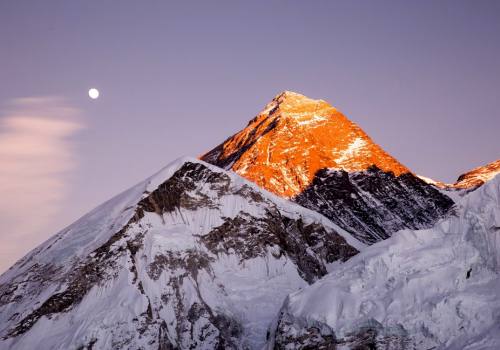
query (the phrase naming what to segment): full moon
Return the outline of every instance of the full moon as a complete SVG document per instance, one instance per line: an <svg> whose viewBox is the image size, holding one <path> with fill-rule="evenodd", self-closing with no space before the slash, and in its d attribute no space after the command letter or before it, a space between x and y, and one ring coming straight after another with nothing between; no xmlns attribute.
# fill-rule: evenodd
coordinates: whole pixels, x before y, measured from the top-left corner
<svg viewBox="0 0 500 350"><path fill-rule="evenodd" d="M88 94L91 99L97 99L99 96L99 91L95 88L91 88L90 90L89 88Z"/></svg>

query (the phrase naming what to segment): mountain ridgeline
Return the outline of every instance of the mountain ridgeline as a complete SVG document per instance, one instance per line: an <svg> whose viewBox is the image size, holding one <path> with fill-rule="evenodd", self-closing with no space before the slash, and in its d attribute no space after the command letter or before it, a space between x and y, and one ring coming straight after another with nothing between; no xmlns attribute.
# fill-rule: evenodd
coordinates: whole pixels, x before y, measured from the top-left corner
<svg viewBox="0 0 500 350"><path fill-rule="evenodd" d="M153 349L157 350L246 349L381 349L450 348L456 343L467 349L483 349L480 335L488 333L488 344L496 344L495 315L500 315L497 299L486 292L490 286L497 291L499 224L497 166L493 163L464 175L460 186L448 187L416 175L377 145L358 127L328 103L285 91L274 98L244 129L198 159L180 158L144 181L104 203L30 252L0 276L0 349ZM482 292L475 300L484 312L477 314L462 296L475 291L470 281L478 282ZM407 306L416 300L433 323L418 319L418 309ZM471 341L459 337L461 328L472 326ZM450 322L435 315L455 310ZM462 294L447 305L456 286ZM491 311L482 306L491 299Z"/></svg>
<svg viewBox="0 0 500 350"><path fill-rule="evenodd" d="M430 227L449 210L453 203L450 198L415 175L370 139L368 135L336 109L324 101L310 99L302 95L288 91L277 95L247 127L201 157L205 161L235 172L271 192L289 199L324 215L365 243L371 244L389 237L392 233L405 228L417 229Z"/></svg>
<svg viewBox="0 0 500 350"><path fill-rule="evenodd" d="M42 339L45 349L93 348L216 349L258 348L264 345L267 329L286 295L326 275L330 264L344 261L358 253L362 245L344 231L317 213L262 191L236 175L193 159L184 159L176 162L149 179L101 206L43 244L12 267L0 278L0 334L2 347L34 349Z"/></svg>

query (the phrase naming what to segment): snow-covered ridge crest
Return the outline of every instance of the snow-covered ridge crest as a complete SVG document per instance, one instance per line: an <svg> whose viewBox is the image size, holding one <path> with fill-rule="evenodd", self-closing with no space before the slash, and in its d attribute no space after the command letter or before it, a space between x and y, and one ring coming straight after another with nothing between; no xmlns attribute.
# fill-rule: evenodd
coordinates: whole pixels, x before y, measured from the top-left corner
<svg viewBox="0 0 500 350"><path fill-rule="evenodd" d="M285 303L275 326L272 344L297 350L302 346L334 346L350 348L358 346L371 346L394 349L500 349L500 343L500 203L500 174L460 200L453 216L443 220L431 229L415 231L407 230L401 231L385 241L373 245L321 280L301 291L291 294Z"/></svg>
<svg viewBox="0 0 500 350"><path fill-rule="evenodd" d="M213 172L226 174L231 177L235 184L248 186L276 202L281 204L283 208L294 208L289 211L295 211L316 220L345 234L346 239L351 240L351 235L320 214L313 211L294 204L263 189L234 173L229 173L218 167L191 156L182 156L171 162L151 176L100 205L34 249L0 276L0 283L12 276L10 272L14 267L24 270L32 265L23 263L28 260L39 263L48 263L57 262L62 265L64 261L69 261L72 256L89 253L83 248L92 249L93 245L98 245L109 239L110 235L121 228L133 217L136 204L169 178L187 162L202 164ZM365 245L354 239L350 243L358 249L362 249ZM38 254L45 248L50 247L44 254ZM64 247L59 251L58 246Z"/></svg>
<svg viewBox="0 0 500 350"><path fill-rule="evenodd" d="M316 280L327 273L329 269L357 253L365 246L321 215L262 190L237 175L192 158L181 158L149 178L94 210L37 248L0 277L0 348L34 348L39 343L50 349L95 348L104 349L153 347L189 349L220 348L258 348L264 343L267 329L286 295Z"/></svg>
<svg viewBox="0 0 500 350"><path fill-rule="evenodd" d="M164 167L147 179L124 191L92 210L33 250L0 276L0 284L12 276L11 272L13 268L24 270L28 269L33 263L43 264L56 262L62 265L74 256L88 253L85 248L89 249L106 241L114 231L122 228L133 217L136 204L148 193L154 190L185 163L190 161L199 162L196 158L184 156L175 160Z"/></svg>

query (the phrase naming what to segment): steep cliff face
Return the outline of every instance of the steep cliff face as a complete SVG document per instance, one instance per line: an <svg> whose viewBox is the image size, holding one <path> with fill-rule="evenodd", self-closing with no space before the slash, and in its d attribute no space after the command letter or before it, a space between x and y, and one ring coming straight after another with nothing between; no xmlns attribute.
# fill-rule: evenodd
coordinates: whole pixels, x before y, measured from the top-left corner
<svg viewBox="0 0 500 350"><path fill-rule="evenodd" d="M417 231L405 230L384 241L371 246L319 281L288 297L273 328L269 348L280 349L353 348L402 349L496 349L500 348L500 241L500 175L477 190L466 195L458 202L454 214L431 229Z"/></svg>
<svg viewBox="0 0 500 350"><path fill-rule="evenodd" d="M173 164L149 179L99 207L33 251L0 277L0 348L5 349L30 349L42 344L44 349L231 349L258 348L264 344L269 325L287 294L315 281L326 274L333 263L341 263L357 253L364 245L320 215L261 190L236 175L193 159L184 159Z"/></svg>
<svg viewBox="0 0 500 350"><path fill-rule="evenodd" d="M395 176L392 172L387 173L373 166L365 171L350 173L342 170L324 169L318 172L311 185L293 200L303 206L321 213L349 232L364 243L371 244L389 237L395 232L406 228L417 229L431 227L437 219L445 216L449 209L453 204L452 200L410 173Z"/></svg>
<svg viewBox="0 0 500 350"><path fill-rule="evenodd" d="M360 128L323 100L313 100L299 94L287 91L276 96L257 117L250 121L247 127L200 158L225 169L230 169L269 191L289 199L326 216L364 242L369 244L386 238L398 230L406 228L415 229L429 227L446 213L454 202L447 196L417 177L370 139Z"/></svg>
<svg viewBox="0 0 500 350"><path fill-rule="evenodd" d="M349 172L362 171L373 165L386 172L393 172L396 176L410 171L372 141L364 131L333 107L323 100L314 100L293 92L285 91L274 98L257 117L250 121L247 127L200 158L225 169L230 169L265 189L281 196L290 198L299 194L310 185L318 171L325 168L342 169Z"/></svg>

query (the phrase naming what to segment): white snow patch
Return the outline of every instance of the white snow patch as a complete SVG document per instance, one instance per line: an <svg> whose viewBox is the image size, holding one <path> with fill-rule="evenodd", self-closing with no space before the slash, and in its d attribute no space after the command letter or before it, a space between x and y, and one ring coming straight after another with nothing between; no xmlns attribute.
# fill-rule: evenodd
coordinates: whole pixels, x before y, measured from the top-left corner
<svg viewBox="0 0 500 350"><path fill-rule="evenodd" d="M357 155L363 147L364 148L367 144L367 142L363 139L359 137L349 144L349 146L345 150L341 152L336 160L338 164L343 164L343 163L348 161ZM336 151L335 153L334 151L335 155L337 155Z"/></svg>
<svg viewBox="0 0 500 350"><path fill-rule="evenodd" d="M375 320L386 329L394 329L402 325L418 349L438 348L443 349L496 349L500 348L500 240L500 175L477 190L463 197L458 204L458 214L440 222L432 229L414 231L406 230L398 232L389 239L369 247L346 263L339 266L326 277L301 291L291 294L282 309L308 324L314 321L324 322L332 327L337 337L341 337Z"/></svg>
<svg viewBox="0 0 500 350"><path fill-rule="evenodd" d="M302 126L306 125L311 126L313 126L321 123L325 121L328 121L329 118L327 117L315 114L311 115L307 114L303 115L299 114L294 114L293 116L297 119L297 123Z"/></svg>

